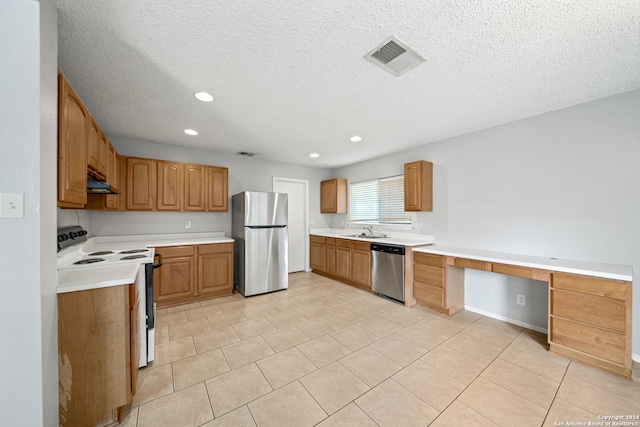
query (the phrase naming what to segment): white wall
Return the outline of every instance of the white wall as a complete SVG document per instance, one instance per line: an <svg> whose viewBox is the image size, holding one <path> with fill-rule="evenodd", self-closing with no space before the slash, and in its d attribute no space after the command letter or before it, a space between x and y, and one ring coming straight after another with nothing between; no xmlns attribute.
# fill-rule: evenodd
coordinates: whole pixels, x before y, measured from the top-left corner
<svg viewBox="0 0 640 427"><path fill-rule="evenodd" d="M55 4L50 3L42 8L43 23L40 28L40 4L34 1L5 0L0 15L0 119L0 192L24 193L25 217L18 219L0 219L0 233L3 243L0 247L0 270L2 274L0 286L0 363L2 370L0 385L0 411L3 425L22 426L57 425L57 344L55 302L56 275L53 245L55 233L55 116L57 88L55 84L57 37ZM41 36L53 38L45 44L52 51L40 58ZM41 93L41 72L43 77Z"/></svg>
<svg viewBox="0 0 640 427"><path fill-rule="evenodd" d="M422 146L369 161L333 170L331 175L354 181L401 173L404 162L422 159L434 162L434 212L416 214L417 220L425 225L422 232L435 234L437 244L570 259L629 265L640 272L640 119L640 89L623 94ZM540 292L534 281L511 279L468 270L466 284L466 304L504 316L546 328L546 317L535 316L533 310L545 304L546 292ZM634 292L633 350L637 358L640 350L640 292ZM514 292L529 294L528 304L524 310L515 305ZM334 219L334 226L339 226L343 215ZM506 301L497 307L494 300L502 298Z"/></svg>
<svg viewBox="0 0 640 427"><path fill-rule="evenodd" d="M320 181L330 178L330 169L300 166L203 150L173 146L137 140L129 140L110 136L110 140L120 155L124 155L229 167L229 197L244 190L261 191L272 191L272 178L276 176L308 180L310 189L309 202L310 222L312 227L327 227L330 220L329 216L320 214L319 197ZM91 224L93 235L163 234L170 233L222 231L231 236L231 213L141 212L97 212L92 213ZM185 220L191 220L192 229L185 229Z"/></svg>

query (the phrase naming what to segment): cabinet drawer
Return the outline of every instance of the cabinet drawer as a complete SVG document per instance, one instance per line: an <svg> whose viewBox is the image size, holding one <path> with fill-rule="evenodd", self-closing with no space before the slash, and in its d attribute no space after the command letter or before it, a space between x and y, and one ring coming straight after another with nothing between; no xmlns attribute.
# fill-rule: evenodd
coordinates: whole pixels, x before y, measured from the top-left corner
<svg viewBox="0 0 640 427"><path fill-rule="evenodd" d="M454 258L454 266L464 268L468 268L486 271L490 271L489 269L490 265L488 262L476 260L461 258Z"/></svg>
<svg viewBox="0 0 640 427"><path fill-rule="evenodd" d="M335 245L336 243L336 239L334 238L326 238L326 244L329 245Z"/></svg>
<svg viewBox="0 0 640 427"><path fill-rule="evenodd" d="M337 239L336 238L335 243L337 247L351 248L351 240L341 239Z"/></svg>
<svg viewBox="0 0 640 427"><path fill-rule="evenodd" d="M355 250L370 251L370 243L366 242L354 241L352 241L352 248Z"/></svg>
<svg viewBox="0 0 640 427"><path fill-rule="evenodd" d="M443 307L444 297L444 290L443 288L416 281L414 281L414 297L418 300L424 301L425 302L439 307Z"/></svg>
<svg viewBox="0 0 640 427"><path fill-rule="evenodd" d="M221 244L216 244L198 245L198 253L202 255L203 254L224 253L233 252L233 243L219 243Z"/></svg>
<svg viewBox="0 0 640 427"><path fill-rule="evenodd" d="M444 269L421 264L414 263L414 280L442 288L444 285Z"/></svg>
<svg viewBox="0 0 640 427"><path fill-rule="evenodd" d="M326 238L321 236L315 236L311 235L310 238L310 242L312 243L316 243L325 244Z"/></svg>
<svg viewBox="0 0 640 427"><path fill-rule="evenodd" d="M494 263L491 267L491 271L495 273L503 274L512 276L516 276L530 279L533 278L533 269L531 268L509 265L502 264L498 264Z"/></svg>
<svg viewBox="0 0 640 427"><path fill-rule="evenodd" d="M619 364L624 364L625 360L625 335L620 333L599 328L595 326L587 325L569 320L552 316L550 319L550 342L561 345L593 355L610 361Z"/></svg>
<svg viewBox="0 0 640 427"><path fill-rule="evenodd" d="M444 256L417 252L414 255L414 262L420 264L428 265L430 266L444 268Z"/></svg>
<svg viewBox="0 0 640 427"><path fill-rule="evenodd" d="M156 253L160 253L163 258L168 258L189 256L193 256L195 252L195 246L190 245L188 246L162 247L156 248Z"/></svg>
<svg viewBox="0 0 640 427"><path fill-rule="evenodd" d="M570 290L588 294L607 297L622 300L626 300L626 290L627 282L605 279L560 273L552 273L552 279L551 286L555 288Z"/></svg>
<svg viewBox="0 0 640 427"><path fill-rule="evenodd" d="M617 300L579 293L555 289L551 289L551 314L565 318L625 333L626 308L626 304Z"/></svg>

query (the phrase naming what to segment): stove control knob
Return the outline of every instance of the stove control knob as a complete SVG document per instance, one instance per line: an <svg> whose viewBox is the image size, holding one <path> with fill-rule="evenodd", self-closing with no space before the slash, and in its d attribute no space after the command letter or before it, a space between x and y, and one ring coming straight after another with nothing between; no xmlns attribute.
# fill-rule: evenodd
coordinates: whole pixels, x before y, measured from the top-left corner
<svg viewBox="0 0 640 427"><path fill-rule="evenodd" d="M77 233L75 232L71 232L70 231L69 236L72 240L76 238L74 237L77 237Z"/></svg>

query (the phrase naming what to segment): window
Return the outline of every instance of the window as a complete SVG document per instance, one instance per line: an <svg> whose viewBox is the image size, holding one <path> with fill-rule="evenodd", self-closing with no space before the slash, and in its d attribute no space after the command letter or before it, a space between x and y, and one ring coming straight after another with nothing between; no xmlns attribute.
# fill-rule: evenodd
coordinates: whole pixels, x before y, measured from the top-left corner
<svg viewBox="0 0 640 427"><path fill-rule="evenodd" d="M378 179L374 180L351 183L349 187L349 223L372 224L411 224L411 214L404 211L404 175Z"/></svg>

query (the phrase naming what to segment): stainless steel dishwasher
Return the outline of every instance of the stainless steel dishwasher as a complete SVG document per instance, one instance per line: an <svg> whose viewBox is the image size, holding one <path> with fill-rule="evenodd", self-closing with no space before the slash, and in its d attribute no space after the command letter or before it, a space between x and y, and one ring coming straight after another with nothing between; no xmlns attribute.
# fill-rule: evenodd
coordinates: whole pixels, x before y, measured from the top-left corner
<svg viewBox="0 0 640 427"><path fill-rule="evenodd" d="M405 297L404 290L404 269L405 247L397 245L373 243L371 244L372 264L372 290L377 293L381 294L399 301L404 302Z"/></svg>

